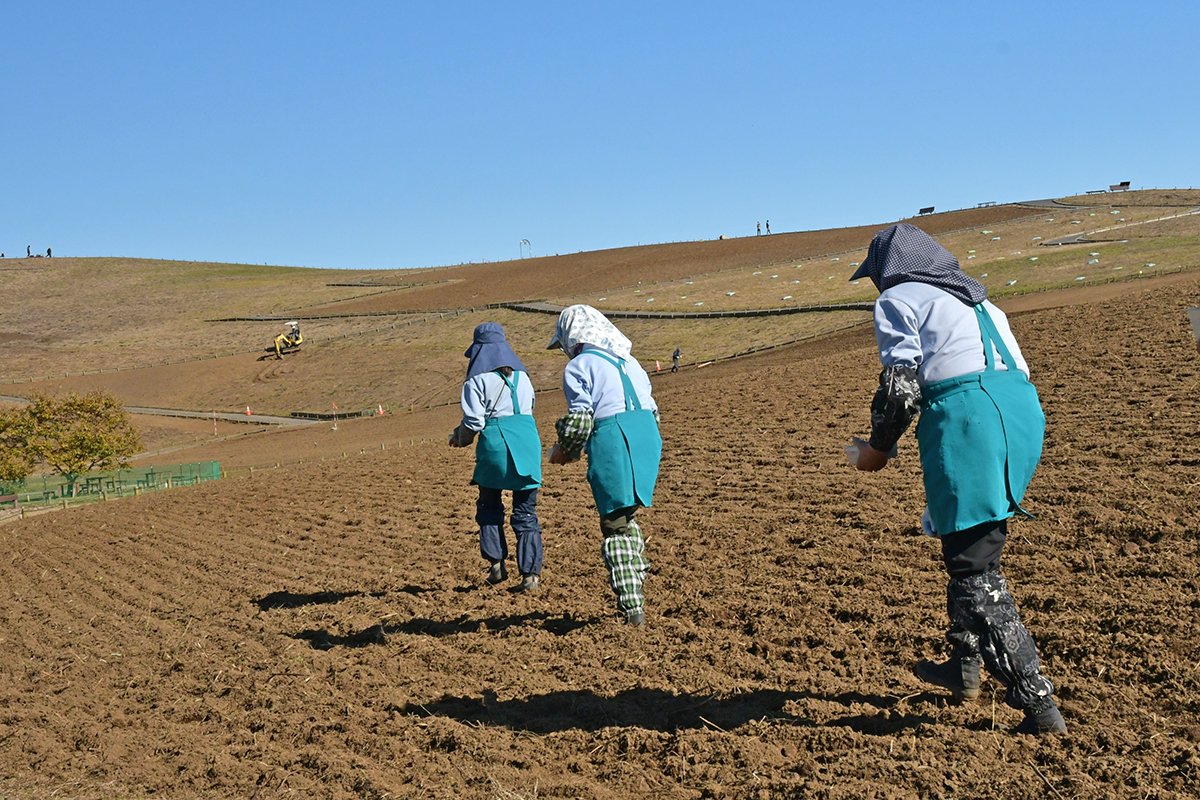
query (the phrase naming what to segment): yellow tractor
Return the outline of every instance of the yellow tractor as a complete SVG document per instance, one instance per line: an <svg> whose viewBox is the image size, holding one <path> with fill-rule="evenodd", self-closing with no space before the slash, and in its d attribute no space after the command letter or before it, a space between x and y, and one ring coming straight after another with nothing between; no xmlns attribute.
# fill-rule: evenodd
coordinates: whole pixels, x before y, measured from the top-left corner
<svg viewBox="0 0 1200 800"><path fill-rule="evenodd" d="M277 359L282 359L284 355L299 351L303 340L298 321L290 321L286 330L275 337L272 346L267 348L266 353L262 358L267 358L273 355Z"/></svg>

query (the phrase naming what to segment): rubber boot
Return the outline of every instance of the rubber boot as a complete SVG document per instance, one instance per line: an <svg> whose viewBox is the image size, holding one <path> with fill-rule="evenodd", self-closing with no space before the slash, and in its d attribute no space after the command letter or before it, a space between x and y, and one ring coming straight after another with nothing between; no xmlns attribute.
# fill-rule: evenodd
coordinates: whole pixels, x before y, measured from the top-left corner
<svg viewBox="0 0 1200 800"><path fill-rule="evenodd" d="M1052 697L1047 697L1024 709L1025 717L1021 723L1013 729L1013 733L1036 735L1061 734L1066 732L1065 722L1057 705Z"/></svg>
<svg viewBox="0 0 1200 800"><path fill-rule="evenodd" d="M522 592L537 592L540 588L540 579L538 575L528 574L530 575L523 575L521 584L517 587L517 591Z"/></svg>
<svg viewBox="0 0 1200 800"><path fill-rule="evenodd" d="M946 662L938 663L923 659L914 664L913 672L918 678L928 683L950 690L954 701L959 704L965 700L976 700L980 694L980 679L981 659L977 657L964 657L960 650L955 650L953 655Z"/></svg>
<svg viewBox="0 0 1200 800"><path fill-rule="evenodd" d="M491 563L488 575L486 579L489 584L493 585L497 585L507 580L508 576L506 567L503 561L496 561Z"/></svg>

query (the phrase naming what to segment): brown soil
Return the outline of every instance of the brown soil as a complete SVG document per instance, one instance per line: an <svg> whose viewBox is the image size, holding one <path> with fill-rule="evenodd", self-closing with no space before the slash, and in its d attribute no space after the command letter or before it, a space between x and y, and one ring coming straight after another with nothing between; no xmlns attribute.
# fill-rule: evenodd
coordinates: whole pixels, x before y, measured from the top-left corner
<svg viewBox="0 0 1200 800"><path fill-rule="evenodd" d="M616 621L598 553L598 533L581 467L549 468L539 508L547 545L543 592L531 597L485 586L475 535L469 452L445 447L452 408L209 444L209 455L243 463L307 461L224 481L34 518L0 527L7 556L0 564L0 797L630 798L893 798L1194 797L1200 774L1200 575L1196 502L1200 471L1196 440L1200 367L1182 307L1200 304L1200 279L1182 277L1170 283L1029 306L1013 318L1050 421L1045 455L1027 502L1038 519L1014 524L1004 566L1071 728L1067 736L1045 740L1008 734L1017 717L990 680L981 702L954 707L908 674L913 660L941 652L945 583L935 543L917 533L922 500L914 442L906 437L897 464L876 475L855 474L842 461L841 446L865 430L877 366L868 327L755 357L664 376L656 382L666 447L657 505L642 515L652 561L646 629L629 629ZM547 394L537 413L544 433L562 403Z"/></svg>

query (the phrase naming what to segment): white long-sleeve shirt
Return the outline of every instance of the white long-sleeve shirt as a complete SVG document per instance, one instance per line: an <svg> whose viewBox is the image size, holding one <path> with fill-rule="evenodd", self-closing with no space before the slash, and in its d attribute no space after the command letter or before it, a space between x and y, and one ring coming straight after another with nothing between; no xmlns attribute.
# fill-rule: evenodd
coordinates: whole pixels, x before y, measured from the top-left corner
<svg viewBox="0 0 1200 800"><path fill-rule="evenodd" d="M585 355L592 348L588 344L580 354L569 361L564 371L563 388L569 412L588 409L596 420L604 419L625 411L624 388L617 368L602 357ZM650 379L635 357L629 356L625 361L625 369L643 410L657 411L658 407L652 396Z"/></svg>
<svg viewBox="0 0 1200 800"><path fill-rule="evenodd" d="M462 426L475 432L482 431L488 418L509 416L514 413L510 390L502 378L495 372L487 372L476 375L464 382L461 398L461 405L463 413ZM520 414L531 414L535 403L535 391L526 373L515 370L510 380L516 382Z"/></svg>
<svg viewBox="0 0 1200 800"><path fill-rule="evenodd" d="M876 337L882 365L917 367L919 383L923 386L942 380L984 370L986 366L979 327L972 307L943 290L931 285L917 282L904 282L881 293L875 305L874 316ZM985 299L984 306L1016 362L1015 367L1029 376L1029 369L1003 312ZM997 370L1008 369L996 352L993 358Z"/></svg>

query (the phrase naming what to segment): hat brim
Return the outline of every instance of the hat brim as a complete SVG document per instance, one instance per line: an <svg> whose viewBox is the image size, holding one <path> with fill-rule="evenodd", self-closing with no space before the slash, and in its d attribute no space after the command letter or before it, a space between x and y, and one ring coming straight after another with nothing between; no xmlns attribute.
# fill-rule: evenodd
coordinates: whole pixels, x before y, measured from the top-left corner
<svg viewBox="0 0 1200 800"><path fill-rule="evenodd" d="M869 266L865 261L858 268L852 276L847 280L852 281L860 279L864 277L868 277L870 273Z"/></svg>

